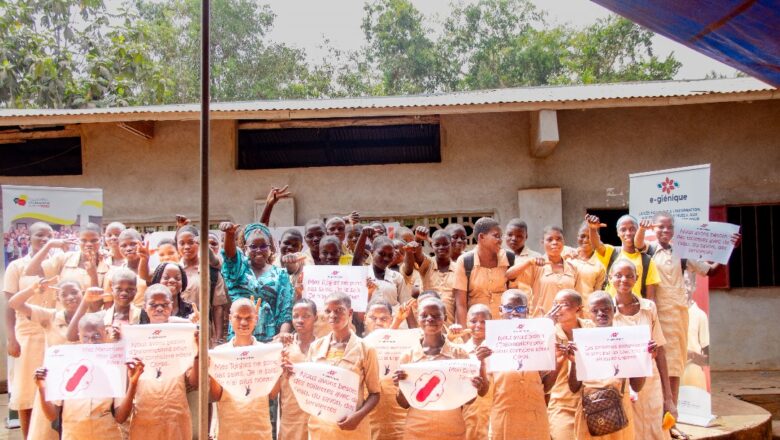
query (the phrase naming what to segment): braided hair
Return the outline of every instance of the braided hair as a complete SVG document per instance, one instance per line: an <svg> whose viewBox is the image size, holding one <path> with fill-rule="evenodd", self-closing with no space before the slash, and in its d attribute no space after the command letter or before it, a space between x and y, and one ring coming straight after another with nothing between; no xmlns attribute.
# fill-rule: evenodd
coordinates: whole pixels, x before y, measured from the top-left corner
<svg viewBox="0 0 780 440"><path fill-rule="evenodd" d="M165 269L168 265L173 265L179 268L181 275L181 284L182 282L181 292L187 289L188 282L185 270L182 266L176 263L168 262L163 262L158 265L152 275L151 281L150 285L157 284L161 283L162 276Z"/></svg>

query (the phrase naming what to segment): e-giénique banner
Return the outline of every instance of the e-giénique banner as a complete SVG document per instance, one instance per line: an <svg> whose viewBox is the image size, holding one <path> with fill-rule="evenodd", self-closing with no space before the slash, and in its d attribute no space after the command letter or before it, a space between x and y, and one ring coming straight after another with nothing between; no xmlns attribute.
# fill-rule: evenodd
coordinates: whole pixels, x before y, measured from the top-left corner
<svg viewBox="0 0 780 440"><path fill-rule="evenodd" d="M79 344L54 346L47 348L44 359L44 366L47 370L46 383L46 400L51 401L92 398L97 399L124 397L126 391L127 369L125 365L125 348L123 343L107 343L105 344Z"/></svg>
<svg viewBox="0 0 780 440"><path fill-rule="evenodd" d="M138 358L146 365L140 380L147 380L156 379L163 380L183 375L193 364L193 359L196 353L194 334L197 328L196 324L180 323L167 323L165 324L123 325L121 330L122 338L126 345L126 357L128 361Z"/></svg>
<svg viewBox="0 0 780 440"><path fill-rule="evenodd" d="M456 409L475 398L477 394L477 390L471 382L474 377L479 376L480 363L475 360L440 360L403 364L398 367L407 374L407 378L399 382L399 387L412 408L436 411Z"/></svg>
<svg viewBox="0 0 780 440"><path fill-rule="evenodd" d="M490 320L486 321L485 340L484 344L492 350L492 355L487 359L489 372L523 371L550 371L555 369L556 358L555 347L555 328L551 319L544 318L536 319L522 319Z"/></svg>
<svg viewBox="0 0 780 440"><path fill-rule="evenodd" d="M710 185L710 164L680 168L639 173L629 175L630 184L629 205L629 213L640 220L647 219L652 219L655 214L661 212L670 212L676 220L709 221Z"/></svg>
<svg viewBox="0 0 780 440"><path fill-rule="evenodd" d="M356 411L360 384L360 377L350 370L321 363L306 362L293 364L294 373L289 382L299 406L306 413L332 423L337 423Z"/></svg>
<svg viewBox="0 0 780 440"><path fill-rule="evenodd" d="M272 390L282 372L281 365L281 355L283 347L281 343L273 343L239 347L227 347L209 350L209 374L236 400L251 400L255 398L268 395Z"/></svg>

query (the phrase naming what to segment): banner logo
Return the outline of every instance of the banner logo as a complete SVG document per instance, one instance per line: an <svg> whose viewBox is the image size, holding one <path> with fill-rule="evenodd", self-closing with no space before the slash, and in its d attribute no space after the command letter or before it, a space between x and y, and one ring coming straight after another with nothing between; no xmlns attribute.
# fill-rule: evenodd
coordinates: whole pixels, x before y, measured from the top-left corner
<svg viewBox="0 0 780 440"><path fill-rule="evenodd" d="M657 184L658 188L663 192L667 194L671 194L671 192L679 187L679 183L673 179L669 179L667 176L663 182Z"/></svg>

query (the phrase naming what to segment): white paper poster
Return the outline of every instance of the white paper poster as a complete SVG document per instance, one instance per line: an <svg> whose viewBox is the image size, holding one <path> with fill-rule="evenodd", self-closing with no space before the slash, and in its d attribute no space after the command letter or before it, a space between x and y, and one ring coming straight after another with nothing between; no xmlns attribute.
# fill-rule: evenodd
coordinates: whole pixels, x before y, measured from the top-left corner
<svg viewBox="0 0 780 440"><path fill-rule="evenodd" d="M62 345L47 348L44 360L44 367L48 370L46 380L46 397L48 401L88 398L100 399L105 398L116 398L124 396L126 391L127 371L124 354L124 343L111 343L109 344L84 344Z"/></svg>
<svg viewBox="0 0 780 440"><path fill-rule="evenodd" d="M455 409L474 399L477 395L477 390L473 385L471 381L474 377L479 376L480 362L475 360L439 360L406 364L402 364L399 368L407 373L407 379L399 382L399 387L412 408L438 411Z"/></svg>
<svg viewBox="0 0 780 440"><path fill-rule="evenodd" d="M705 261L712 261L722 264L727 264L734 248L732 236L739 232L740 226L728 223L711 222L675 221L675 228L673 242L675 253L681 258Z"/></svg>
<svg viewBox="0 0 780 440"><path fill-rule="evenodd" d="M536 319L522 319L490 320L486 321L485 338L484 344L494 352L487 360L488 372L525 371L550 371L555 369L556 360L555 345L555 328L552 320L547 318L540 318Z"/></svg>
<svg viewBox="0 0 780 440"><path fill-rule="evenodd" d="M380 373L380 379L391 377L400 365L399 361L401 356L420 344L420 333L418 329L376 329L364 338L365 343L376 350Z"/></svg>
<svg viewBox="0 0 780 440"><path fill-rule="evenodd" d="M360 377L355 373L346 369L325 364L310 362L293 364L294 375L290 378L289 382L298 403L302 410L309 414L330 422L335 423L354 413L357 409L357 403L360 384Z"/></svg>
<svg viewBox="0 0 780 440"><path fill-rule="evenodd" d="M575 355L578 381L614 378L648 377L653 375L652 360L651 355L648 351L648 344L651 339L649 326L645 325L635 326L586 328L573 329L574 342L577 347Z"/></svg>
<svg viewBox="0 0 780 440"><path fill-rule="evenodd" d="M281 373L281 355L283 347L281 343L271 343L240 347L231 347L209 350L209 373L235 400L248 400L267 395L271 392Z"/></svg>
<svg viewBox="0 0 780 440"><path fill-rule="evenodd" d="M351 299L353 312L366 312L368 294L366 266L306 265L303 269L303 286L304 290L303 297L314 301L318 310L325 310L324 300L332 293L339 292L347 294Z"/></svg>
<svg viewBox="0 0 780 440"><path fill-rule="evenodd" d="M197 325L184 323L180 324L165 323L165 324L125 325L121 329L123 339L127 345L126 359L129 361L137 357L146 365L140 380L155 379L163 380L183 375L193 364L193 359L196 353L195 341L194 336Z"/></svg>
<svg viewBox="0 0 780 440"><path fill-rule="evenodd" d="M710 185L710 164L680 168L640 173L629 175L630 182L629 213L639 219L652 219L657 212L670 212L676 220L709 221Z"/></svg>

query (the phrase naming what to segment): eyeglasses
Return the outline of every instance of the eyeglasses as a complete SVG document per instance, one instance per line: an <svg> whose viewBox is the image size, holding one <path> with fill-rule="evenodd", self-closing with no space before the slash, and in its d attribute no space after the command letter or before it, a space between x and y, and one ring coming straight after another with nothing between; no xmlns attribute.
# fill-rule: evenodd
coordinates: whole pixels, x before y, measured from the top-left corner
<svg viewBox="0 0 780 440"><path fill-rule="evenodd" d="M251 251L258 251L262 252L266 251L270 249L270 247L267 243L263 245L247 245L247 248Z"/></svg>
<svg viewBox="0 0 780 440"><path fill-rule="evenodd" d="M527 313L528 307L527 305L521 305L513 308L508 306L505 306L501 305L499 307L502 313L512 313L510 312L519 313Z"/></svg>

